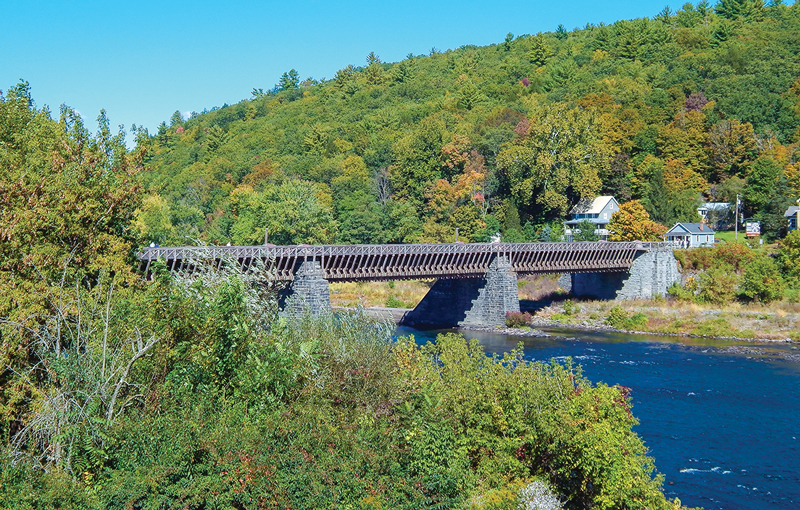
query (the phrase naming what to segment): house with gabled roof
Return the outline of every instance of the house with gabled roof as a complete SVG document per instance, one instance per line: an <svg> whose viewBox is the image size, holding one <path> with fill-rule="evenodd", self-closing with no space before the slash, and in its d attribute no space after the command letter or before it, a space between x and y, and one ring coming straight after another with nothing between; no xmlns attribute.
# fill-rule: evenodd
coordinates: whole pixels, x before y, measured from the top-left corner
<svg viewBox="0 0 800 510"><path fill-rule="evenodd" d="M609 233L607 229L607 225L610 221L613 213L619 210L619 204L613 196L600 196L593 198L586 198L582 199L574 206L570 212L570 219L565 222L565 233L568 240L572 240L572 231L579 223L587 221L595 224L595 232L602 239L607 240Z"/></svg>
<svg viewBox="0 0 800 510"><path fill-rule="evenodd" d="M667 231L664 236L666 241L678 243L682 248L693 248L703 246L713 246L715 242L715 232L706 223L678 223Z"/></svg>
<svg viewBox="0 0 800 510"><path fill-rule="evenodd" d="M707 202L700 205L696 210L704 223L710 224L719 229L723 229L734 222L734 209L731 203L725 202Z"/></svg>

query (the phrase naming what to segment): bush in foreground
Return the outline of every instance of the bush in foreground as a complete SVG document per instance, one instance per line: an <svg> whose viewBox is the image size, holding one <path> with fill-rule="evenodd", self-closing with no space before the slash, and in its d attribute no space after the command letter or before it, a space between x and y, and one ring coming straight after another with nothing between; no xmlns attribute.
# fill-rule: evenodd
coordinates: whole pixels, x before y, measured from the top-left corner
<svg viewBox="0 0 800 510"><path fill-rule="evenodd" d="M632 429L635 424L627 388L591 385L572 364L525 362L519 349L501 357L487 357L479 343L454 334L440 335L435 343L418 346L411 337L392 341L392 325L376 324L357 313L288 322L256 309L258 289L243 275L205 276L187 279L158 278L143 301L160 305L139 311L138 319L162 333L163 339L130 375L138 393L112 422L92 419L96 440L85 448L76 434L73 459L91 460L66 469L41 457L36 464L27 455L42 451L19 448L0 467L1 499L18 508L46 507L55 500L63 508L145 509L154 508L513 508L534 498L563 501L566 508L670 508L645 447ZM35 421L39 407L31 406L26 419ZM534 484L536 495L520 491Z"/></svg>

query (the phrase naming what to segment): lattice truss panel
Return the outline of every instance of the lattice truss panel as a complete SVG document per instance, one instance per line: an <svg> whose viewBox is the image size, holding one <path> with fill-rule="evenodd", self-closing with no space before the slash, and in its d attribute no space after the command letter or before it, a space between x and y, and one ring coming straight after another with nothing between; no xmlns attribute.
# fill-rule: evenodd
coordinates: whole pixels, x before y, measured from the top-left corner
<svg viewBox="0 0 800 510"><path fill-rule="evenodd" d="M164 259L169 270L194 271L204 263L222 264L235 262L245 271L260 259L278 281L291 281L299 264L307 260L318 260L327 281L397 280L435 278L474 278L484 276L495 256L506 256L517 274L594 272L617 272L629 269L638 253L661 247L667 248L667 243L619 242L574 242L570 243L464 243L442 244L251 246L165 247L146 248L138 254L142 270L147 272L154 261Z"/></svg>

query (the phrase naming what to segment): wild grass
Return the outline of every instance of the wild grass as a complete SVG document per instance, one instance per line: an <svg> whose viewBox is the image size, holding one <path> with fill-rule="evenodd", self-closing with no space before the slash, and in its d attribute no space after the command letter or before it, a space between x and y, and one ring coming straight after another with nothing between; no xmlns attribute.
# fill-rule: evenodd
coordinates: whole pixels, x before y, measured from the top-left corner
<svg viewBox="0 0 800 510"><path fill-rule="evenodd" d="M408 281L356 282L330 283L331 306L348 307L362 306L370 307L414 308L430 289L434 281L412 280Z"/></svg>
<svg viewBox="0 0 800 510"><path fill-rule="evenodd" d="M593 300L573 302L568 300L557 302L535 313L535 319L561 323L568 317L569 323L593 326L611 325L619 329L679 335L697 335L713 337L732 337L768 340L800 340L800 311L795 303L779 302L768 305L736 302L717 306L665 299L652 300L606 301Z"/></svg>

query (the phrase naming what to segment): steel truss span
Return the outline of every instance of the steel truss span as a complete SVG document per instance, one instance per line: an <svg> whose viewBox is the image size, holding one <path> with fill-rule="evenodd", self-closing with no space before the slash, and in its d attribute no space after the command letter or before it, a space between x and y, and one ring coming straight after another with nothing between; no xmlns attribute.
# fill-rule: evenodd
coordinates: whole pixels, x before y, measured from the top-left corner
<svg viewBox="0 0 800 510"><path fill-rule="evenodd" d="M171 271L194 271L206 264L237 263L244 271L260 260L274 276L275 280L292 282L296 270L303 261L319 262L326 281L371 281L446 278L477 278L485 276L494 257L503 256L511 263L512 270L519 274L602 272L619 272L628 270L638 254L660 248L671 248L671 243L619 242L602 242L543 243L464 243L440 244L340 245L160 247L146 248L138 254L141 270L148 272L152 263L161 258Z"/></svg>

